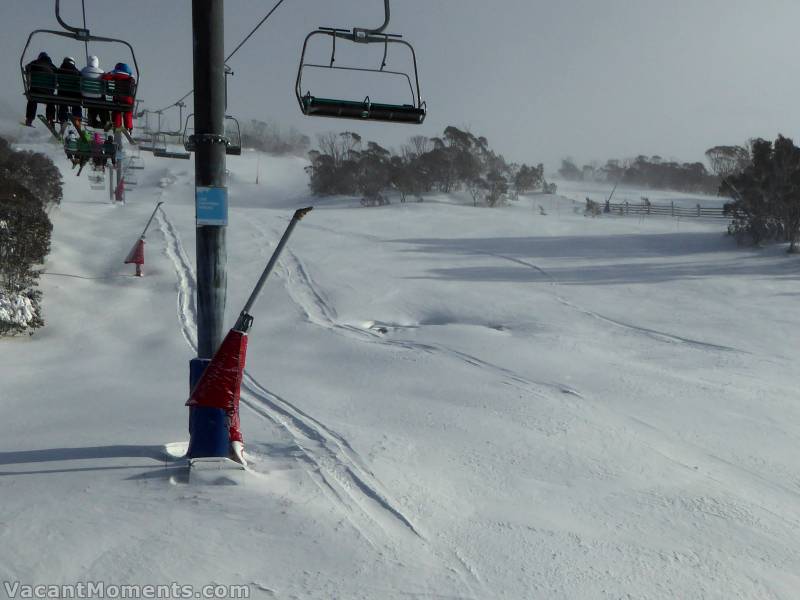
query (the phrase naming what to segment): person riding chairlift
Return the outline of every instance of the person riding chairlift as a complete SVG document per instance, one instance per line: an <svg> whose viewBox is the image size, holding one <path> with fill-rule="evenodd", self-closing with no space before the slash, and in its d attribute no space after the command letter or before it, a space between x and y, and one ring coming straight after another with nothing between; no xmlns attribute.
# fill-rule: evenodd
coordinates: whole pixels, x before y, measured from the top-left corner
<svg viewBox="0 0 800 600"><path fill-rule="evenodd" d="M110 118L108 112L104 109L90 107L87 111L87 124L89 127L103 129ZM80 73L83 79L92 80L99 80L103 77L104 72L100 67L99 57L95 56L89 56L87 66L82 69ZM82 95L87 98L98 99L103 98L101 93L84 91Z"/></svg>
<svg viewBox="0 0 800 600"><path fill-rule="evenodd" d="M112 136L108 134L102 148L103 156L111 161L112 166L116 166L116 145L114 140Z"/></svg>
<svg viewBox="0 0 800 600"><path fill-rule="evenodd" d="M36 59L28 63L25 67L26 76L32 73L38 73L55 74L56 68L49 56L46 52L41 52ZM29 100L26 106L26 112L25 125L31 127L37 112L37 102ZM51 126L54 127L56 116L56 104L46 104L46 119ZM30 93L53 94L55 90L54 87L40 88L42 87L30 87Z"/></svg>
<svg viewBox="0 0 800 600"><path fill-rule="evenodd" d="M117 63L112 71L105 73L102 77L103 80L121 81L127 81L135 83L131 68L125 63ZM130 133L133 128L133 115L132 110L127 112L117 111L112 111L112 124L115 129L119 129L124 126ZM114 101L118 103L127 104L133 106L134 102L134 97L129 95L114 95Z"/></svg>
<svg viewBox="0 0 800 600"><path fill-rule="evenodd" d="M82 117L82 109L80 104L81 92L76 90L60 90L58 92L59 97L74 98L76 103L72 105L60 105L58 108L58 120L61 126L61 133L63 136L67 122L71 120L79 128ZM76 80L80 77L80 73L75 64L75 60L71 57L65 57L62 62L61 66L57 69L57 75L63 75L74 76Z"/></svg>
<svg viewBox="0 0 800 600"><path fill-rule="evenodd" d="M89 157L92 153L92 138L86 130L82 129L78 134L77 147L77 153L72 157L73 167L79 164L79 169L76 176L80 176L84 166L88 163Z"/></svg>
<svg viewBox="0 0 800 600"><path fill-rule="evenodd" d="M104 171L107 163L107 157L105 153L105 141L100 133L94 133L92 139L92 161L95 168Z"/></svg>

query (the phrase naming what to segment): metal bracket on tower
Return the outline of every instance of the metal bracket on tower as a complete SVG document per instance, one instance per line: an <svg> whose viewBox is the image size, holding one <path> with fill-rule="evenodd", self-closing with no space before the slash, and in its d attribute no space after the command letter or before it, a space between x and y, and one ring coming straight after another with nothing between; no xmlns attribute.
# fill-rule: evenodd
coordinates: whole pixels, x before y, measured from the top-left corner
<svg viewBox="0 0 800 600"><path fill-rule="evenodd" d="M213 144L220 144L229 145L230 141L226 136L217 134L194 134L188 138L196 143Z"/></svg>

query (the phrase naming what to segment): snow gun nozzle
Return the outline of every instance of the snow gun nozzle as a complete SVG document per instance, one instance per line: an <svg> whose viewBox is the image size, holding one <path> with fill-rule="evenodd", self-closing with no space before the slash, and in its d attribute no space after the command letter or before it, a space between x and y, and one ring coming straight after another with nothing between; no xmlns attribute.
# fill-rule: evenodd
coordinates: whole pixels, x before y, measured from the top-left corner
<svg viewBox="0 0 800 600"><path fill-rule="evenodd" d="M303 218L306 214L313 210L313 207L305 207L307 208L302 208L295 211L293 218L294 219L299 220Z"/></svg>
<svg viewBox="0 0 800 600"><path fill-rule="evenodd" d="M233 329L242 333L247 333L251 327L253 323L254 319L251 315L244 311L239 315L239 316L235 325Z"/></svg>
<svg viewBox="0 0 800 600"><path fill-rule="evenodd" d="M234 329L241 332L246 333L252 324L253 320L249 313L258 297L265 282L275 265L295 226L313 207L307 207L296 210L287 228L279 241L257 283L240 314L239 318Z"/></svg>

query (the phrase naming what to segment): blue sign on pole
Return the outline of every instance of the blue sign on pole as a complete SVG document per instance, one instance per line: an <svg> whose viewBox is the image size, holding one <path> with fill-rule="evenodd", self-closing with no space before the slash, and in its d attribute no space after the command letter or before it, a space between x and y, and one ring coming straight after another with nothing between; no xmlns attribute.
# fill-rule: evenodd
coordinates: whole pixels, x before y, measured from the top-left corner
<svg viewBox="0 0 800 600"><path fill-rule="evenodd" d="M201 226L206 225L227 226L228 222L228 199L227 188L223 187L196 187L196 225Z"/></svg>

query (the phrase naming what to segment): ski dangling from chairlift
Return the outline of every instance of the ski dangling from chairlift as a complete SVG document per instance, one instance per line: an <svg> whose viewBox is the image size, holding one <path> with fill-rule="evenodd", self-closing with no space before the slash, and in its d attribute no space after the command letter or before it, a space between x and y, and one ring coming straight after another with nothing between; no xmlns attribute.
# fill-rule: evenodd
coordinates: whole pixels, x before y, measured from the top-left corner
<svg viewBox="0 0 800 600"><path fill-rule="evenodd" d="M399 35L383 33L388 25L390 16L389 0L384 0L385 12L385 20L382 26L376 29L354 28L352 30L326 27L321 27L307 35L304 42L295 87L296 97L303 115L363 120L370 121L421 124L426 116L426 103L421 100L416 54L414 48ZM310 90L303 91L302 77L305 69L324 69L385 74L405 78L408 84L410 93L410 103L399 103L395 104L372 102L369 96L362 100L335 99L313 95ZM378 68L352 67L335 65L337 39L358 44L382 44L384 48L382 63ZM413 83L411 76L405 72L386 69L389 52L389 48L393 43L409 48L413 66ZM316 36L331 37L332 47L329 64L322 64L306 62L306 53L309 41Z"/></svg>

